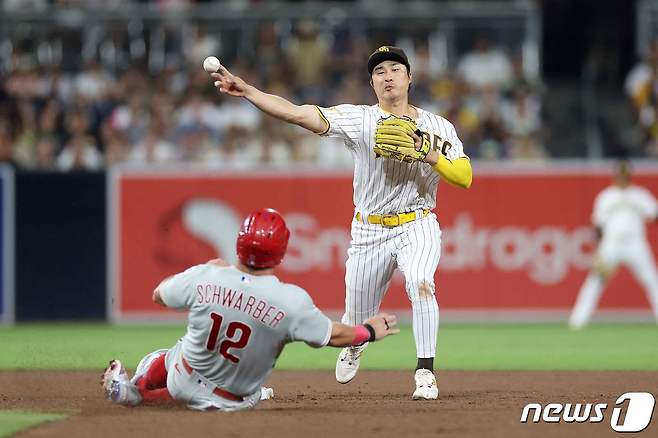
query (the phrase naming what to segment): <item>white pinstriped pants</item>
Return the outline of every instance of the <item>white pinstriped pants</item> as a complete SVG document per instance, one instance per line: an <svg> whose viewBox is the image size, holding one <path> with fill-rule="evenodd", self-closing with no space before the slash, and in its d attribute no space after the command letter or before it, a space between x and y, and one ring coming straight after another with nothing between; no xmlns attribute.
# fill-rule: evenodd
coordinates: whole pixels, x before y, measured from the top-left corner
<svg viewBox="0 0 658 438"><path fill-rule="evenodd" d="M342 321L347 324L359 324L377 313L384 296L390 284L394 270L397 266L404 275L407 295L412 304L413 330L418 358L435 357L439 320L439 310L435 295L434 275L439 262L441 250L441 231L434 212L425 217L394 228L386 228L376 224L365 224L354 219L351 230L352 238L346 266L346 288L345 311Z"/></svg>

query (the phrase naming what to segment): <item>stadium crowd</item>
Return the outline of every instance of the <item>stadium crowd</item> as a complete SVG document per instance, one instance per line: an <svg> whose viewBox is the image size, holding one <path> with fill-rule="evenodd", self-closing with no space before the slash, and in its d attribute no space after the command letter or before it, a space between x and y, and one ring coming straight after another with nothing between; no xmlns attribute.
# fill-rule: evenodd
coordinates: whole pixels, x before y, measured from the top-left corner
<svg viewBox="0 0 658 438"><path fill-rule="evenodd" d="M351 166L351 158L347 150L334 142L264 116L243 99L222 97L214 89L208 75L200 66L207 55L217 55L232 71L258 87L300 103L314 103L327 106L343 103L374 104L375 99L369 84L364 62L380 40L355 38L348 29L336 29L330 36L313 21L303 20L295 24L290 35L283 39L274 24L264 22L259 29L253 49L234 57L224 52L219 35L197 30L192 37L173 46L177 52L163 69L154 73L145 62L131 61L121 66L107 66L95 56L76 71L65 71L56 65L40 65L33 53L13 50L6 74L0 76L0 160L20 168L45 170L98 169L117 163L131 163L137 165L165 165L177 163L198 163L213 167L237 169L258 166L284 167L294 165L344 167ZM418 40L410 54L413 77L411 103L445 116L455 125L470 157L484 159L541 159L547 156L542 141L540 85L524 78L521 60L482 38L447 71L438 67L426 43Z"/></svg>
<svg viewBox="0 0 658 438"><path fill-rule="evenodd" d="M626 77L624 90L631 102L636 118L636 126L639 132L641 147L643 154L649 157L658 157L658 38L652 43L643 59L632 68Z"/></svg>

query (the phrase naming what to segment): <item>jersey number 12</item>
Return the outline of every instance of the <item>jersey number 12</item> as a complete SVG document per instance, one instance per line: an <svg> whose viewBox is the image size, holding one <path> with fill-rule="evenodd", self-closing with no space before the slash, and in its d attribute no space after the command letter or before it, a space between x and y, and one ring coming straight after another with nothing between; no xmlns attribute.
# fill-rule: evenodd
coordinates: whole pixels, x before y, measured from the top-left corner
<svg viewBox="0 0 658 438"><path fill-rule="evenodd" d="M230 353L228 349L243 349L247 344L251 334L251 328L242 322L234 321L228 324L226 331L226 339L219 345L219 354L234 363L238 363L240 358ZM212 320L212 325L207 342L207 350L211 351L215 351L217 343L218 334L222 324L223 316L211 311L210 316ZM239 330L239 337L235 338Z"/></svg>

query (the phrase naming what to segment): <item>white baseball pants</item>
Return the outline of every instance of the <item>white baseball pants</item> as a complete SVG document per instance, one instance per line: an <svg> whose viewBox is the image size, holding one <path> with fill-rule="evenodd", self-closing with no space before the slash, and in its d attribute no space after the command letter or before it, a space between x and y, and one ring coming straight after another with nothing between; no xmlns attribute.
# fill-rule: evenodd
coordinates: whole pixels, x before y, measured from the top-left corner
<svg viewBox="0 0 658 438"><path fill-rule="evenodd" d="M393 228L386 228L377 224L366 224L353 219L351 232L352 238L346 266L346 286L345 313L341 321L347 324L359 324L377 313L390 283L395 267L399 268L405 277L407 295L412 304L413 330L418 358L428 358L435 357L439 322L439 311L435 293L434 275L438 266L441 250L441 231L435 214L431 213L421 219Z"/></svg>
<svg viewBox="0 0 658 438"><path fill-rule="evenodd" d="M195 371L189 374L182 364L182 358L181 349L182 343L179 341L174 347L167 352L165 362L168 373L167 378L167 387L169 392L174 399L185 402L189 408L197 410L204 410L217 409L223 411L234 411L252 408L260 401L261 392L260 387L257 392L248 396L241 402L226 399L214 394L213 391L217 386Z"/></svg>

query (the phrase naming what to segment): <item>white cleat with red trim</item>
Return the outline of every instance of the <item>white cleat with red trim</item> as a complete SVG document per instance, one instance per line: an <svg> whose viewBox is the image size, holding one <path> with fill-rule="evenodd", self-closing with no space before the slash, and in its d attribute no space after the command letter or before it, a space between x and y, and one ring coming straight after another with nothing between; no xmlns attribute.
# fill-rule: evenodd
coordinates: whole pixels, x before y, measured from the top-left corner
<svg viewBox="0 0 658 438"><path fill-rule="evenodd" d="M136 385L140 378L144 376L148 371L152 363L161 356L166 354L168 350L166 349L160 349L150 353L141 360L136 368L134 376L129 380Z"/></svg>
<svg viewBox="0 0 658 438"><path fill-rule="evenodd" d="M136 386L130 382L127 372L119 360L111 360L107 369L104 371L102 383L106 398L111 401L120 405L135 406L141 403L142 399Z"/></svg>

